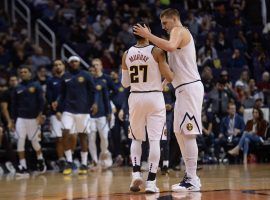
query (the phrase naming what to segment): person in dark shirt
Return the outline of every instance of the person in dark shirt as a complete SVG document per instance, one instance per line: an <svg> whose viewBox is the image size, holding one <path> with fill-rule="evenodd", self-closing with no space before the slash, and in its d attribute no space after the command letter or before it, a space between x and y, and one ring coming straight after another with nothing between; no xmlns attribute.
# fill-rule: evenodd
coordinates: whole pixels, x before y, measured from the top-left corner
<svg viewBox="0 0 270 200"><path fill-rule="evenodd" d="M17 76L13 75L9 77L9 89L4 92L1 96L1 101L0 99L1 104L1 108L4 119L6 123L7 128L10 130L14 129L13 124L11 117L11 96L14 90L18 84L18 80Z"/></svg>
<svg viewBox="0 0 270 200"><path fill-rule="evenodd" d="M62 135L62 133L61 112L59 112L60 107L56 110L52 109L54 104L56 103L58 95L59 95L61 88L62 76L64 75L65 71L65 66L63 61L61 60L55 60L53 64L53 70L52 68L53 77L52 77L47 81L46 86L46 97L49 109L51 127L52 137L56 137L56 149L58 158L58 162L60 170L62 173L65 162L63 142Z"/></svg>
<svg viewBox="0 0 270 200"><path fill-rule="evenodd" d="M93 114L97 113L96 112L96 107L98 107L94 104L95 96L95 86L94 81L90 74L86 71L80 69L80 58L76 56L72 56L68 59L69 67L70 67L69 71L64 74L62 78L61 89L57 102L53 107L55 110L58 105L62 109L63 115L62 113L63 134L65 154L67 163L63 172L64 175L68 175L72 173L72 163L73 165L72 150L76 144L76 134L77 132L80 139L81 149L81 166L79 170L79 174L87 174L87 165L88 147L87 136L88 128L90 121L90 112L92 108Z"/></svg>
<svg viewBox="0 0 270 200"><path fill-rule="evenodd" d="M22 81L14 90L12 96L11 106L12 110L12 117L16 122L16 132L18 136L17 149L20 163L18 167L17 175L24 176L29 176L26 163L25 156L25 141L27 136L31 142L33 147L36 152L37 157L38 161L37 166L39 171L43 174L46 170L46 165L42 153L40 143L41 136L40 127L44 120L42 113L44 107L44 103L43 92L41 87L39 83L35 82L31 79L32 74L30 68L26 66L22 66L20 70L20 77Z"/></svg>
<svg viewBox="0 0 270 200"><path fill-rule="evenodd" d="M103 68L102 61L98 58L96 58L92 60L92 67L94 67L96 75L97 78L104 79L104 82L106 82L108 89L110 93L110 94L114 92L117 92L117 90L113 81L111 77L108 75L104 73L103 72Z"/></svg>
<svg viewBox="0 0 270 200"><path fill-rule="evenodd" d="M173 112L175 101L175 91L172 85L170 84L169 84L163 87L163 94L165 102L166 112L166 133L167 133L165 138L162 138L161 143L163 161L161 170L163 175L167 174L168 173L169 163L169 159L170 153L169 155L170 149L170 143L171 135L173 132Z"/></svg>
<svg viewBox="0 0 270 200"><path fill-rule="evenodd" d="M124 88L123 87L119 79L119 75L116 71L112 71L110 75L113 80L115 86L117 90L117 91L112 93L112 101L114 104L116 108L116 112L114 113L115 119L115 123L113 128L112 129L112 138L114 153L115 160L114 162L114 166L118 166L122 165L123 161L123 157L125 156L125 152L123 150L123 141L121 141L121 130L123 130L125 136L128 138L128 129L129 123L125 120L120 120L118 116L121 109L127 98L127 94L125 93L129 92L128 89ZM119 145L119 142L121 142L121 145Z"/></svg>
<svg viewBox="0 0 270 200"><path fill-rule="evenodd" d="M97 93L95 102L96 102L98 111L96 114L92 114L91 117L92 117L91 124L91 132L89 135L89 150L92 158L95 164L98 163L96 143L96 132L98 131L100 139L100 146L101 150L99 158L99 162L101 166L105 169L111 166L112 165L112 161L111 154L108 149L109 143L108 138L109 130L109 126L111 118L112 111L110 103L108 87L107 89L107 83L106 78L105 80L103 76L98 76L97 74L97 70L91 70L92 74L94 77L96 92Z"/></svg>

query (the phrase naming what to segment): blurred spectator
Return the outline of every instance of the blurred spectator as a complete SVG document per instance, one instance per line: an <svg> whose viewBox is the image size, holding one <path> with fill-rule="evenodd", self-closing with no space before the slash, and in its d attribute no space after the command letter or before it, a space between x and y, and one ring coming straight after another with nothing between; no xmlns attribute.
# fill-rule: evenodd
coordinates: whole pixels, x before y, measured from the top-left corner
<svg viewBox="0 0 270 200"><path fill-rule="evenodd" d="M268 124L266 120L264 120L264 118L262 110L258 108L254 108L252 113L253 117L253 119L249 120L246 125L245 130L237 146L232 149L233 150L228 151L229 154L234 155L239 155L239 150L242 149L243 151L243 163L247 165L247 157L249 150L250 145L253 144L253 145L257 143L261 144L263 143L263 139L265 135L267 128Z"/></svg>
<svg viewBox="0 0 270 200"><path fill-rule="evenodd" d="M196 39L199 33L199 27L200 29L199 25L200 26L197 19L195 18L194 13L190 12L189 12L187 21L185 21L185 25L186 23L191 33L195 39Z"/></svg>
<svg viewBox="0 0 270 200"><path fill-rule="evenodd" d="M204 46L199 49L198 53L198 57L197 62L199 66L203 66L208 65L213 66L213 60L217 59L218 57L216 49L213 47L209 39L207 39Z"/></svg>
<svg viewBox="0 0 270 200"><path fill-rule="evenodd" d="M202 150L203 150L205 154L204 156L212 156L211 149L212 147L213 149L214 141L213 125L212 121L213 121L211 113L207 113L203 112L202 115L202 135L198 135L197 138L198 143L202 145Z"/></svg>
<svg viewBox="0 0 270 200"><path fill-rule="evenodd" d="M266 105L270 105L270 76L269 72L265 71L262 75L262 80L257 84L259 91L260 89L263 93L265 98L264 101Z"/></svg>
<svg viewBox="0 0 270 200"><path fill-rule="evenodd" d="M264 99L264 95L262 91L260 91L256 85L255 81L254 79L250 79L248 84L249 88L250 94L254 99L255 100L261 98L259 99Z"/></svg>
<svg viewBox="0 0 270 200"><path fill-rule="evenodd" d="M202 82L204 86L205 92L207 94L213 89L215 85L212 72L211 68L207 66L205 66L201 74L201 76Z"/></svg>
<svg viewBox="0 0 270 200"><path fill-rule="evenodd" d="M46 87L47 81L49 77L47 73L47 70L45 66L40 66L37 71L37 74L34 80L39 82L39 83L41 86L44 93L45 95L46 91Z"/></svg>
<svg viewBox="0 0 270 200"><path fill-rule="evenodd" d="M235 87L240 86L241 86L245 89L244 90L248 89L249 75L249 71L247 70L243 70L241 73L240 78L236 81L235 86Z"/></svg>
<svg viewBox="0 0 270 200"><path fill-rule="evenodd" d="M228 40L226 39L225 38L224 32L219 32L216 43L215 44L216 50L221 51L219 52L223 52L228 49L232 47L231 46Z"/></svg>
<svg viewBox="0 0 270 200"><path fill-rule="evenodd" d="M44 55L43 50L41 47L36 46L35 49L34 55L32 55L30 59L31 59L31 63L33 67L33 72L35 72L38 68L40 66L49 66L51 64L51 60L46 56Z"/></svg>
<svg viewBox="0 0 270 200"><path fill-rule="evenodd" d="M216 83L215 89L214 87L209 93L208 98L208 106L213 114L219 116L217 117L221 118L225 115L227 111L227 107L231 99L235 99L235 95L233 91L232 90L231 86L227 83L220 80ZM227 85L227 89L225 88Z"/></svg>
<svg viewBox="0 0 270 200"><path fill-rule="evenodd" d="M245 126L245 125L244 121L242 117L236 113L236 105L233 103L229 103L227 109L228 115L222 119L221 124L220 132L218 136L219 137L215 139L215 154L217 159L219 160L221 149L221 147L223 147L225 151L226 152L227 152L229 143L230 144L234 145L233 146L237 145L244 130Z"/></svg>
<svg viewBox="0 0 270 200"><path fill-rule="evenodd" d="M129 23L123 23L122 26L122 30L118 33L117 37L120 42L124 43L125 47L129 47L134 44L135 44L135 39L131 31L130 32L130 28L128 24Z"/></svg>
<svg viewBox="0 0 270 200"><path fill-rule="evenodd" d="M243 68L244 66L245 64L246 66L246 62L245 60L241 54L239 49L234 49L234 51L230 60L229 59L228 67L233 68Z"/></svg>
<svg viewBox="0 0 270 200"><path fill-rule="evenodd" d="M245 0L231 0L230 3L231 8L236 9L238 9L242 11L244 10L246 4Z"/></svg>
<svg viewBox="0 0 270 200"><path fill-rule="evenodd" d="M0 70L3 69L8 69L6 68L10 67L11 61L11 56L8 50L6 50L4 46L0 44Z"/></svg>

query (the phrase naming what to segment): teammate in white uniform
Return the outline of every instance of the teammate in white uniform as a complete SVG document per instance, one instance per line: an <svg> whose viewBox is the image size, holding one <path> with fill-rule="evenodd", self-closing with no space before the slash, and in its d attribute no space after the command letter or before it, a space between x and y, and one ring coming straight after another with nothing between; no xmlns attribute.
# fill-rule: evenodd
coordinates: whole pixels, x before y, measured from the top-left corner
<svg viewBox="0 0 270 200"><path fill-rule="evenodd" d="M201 114L204 92L204 87L200 80L200 76L198 72L196 61L196 55L194 41L189 31L181 24L179 12L175 9L169 9L163 10L160 16L162 26L170 35L169 41L157 37L150 33L147 27L139 25L134 26L134 33L147 39L162 49L168 51L169 64L175 75L174 79L172 83L175 88L176 100L174 114L174 131L183 156L186 167L186 173L183 180L178 184L172 186L172 191L199 191L201 186L200 180L197 176L196 171L197 167L198 149L196 141L196 135L202 132Z"/></svg>
<svg viewBox="0 0 270 200"><path fill-rule="evenodd" d="M140 169L142 149L141 147L142 141L146 140L146 134L145 127L147 130L150 148L148 161L149 165L149 172L145 187L146 192L160 192L156 185L156 174L158 167L160 156L160 140L164 131L166 120L166 112L163 94L162 93L162 81L161 74L169 81L173 80L173 74L170 70L166 60L164 51L152 45L149 45L149 41L141 37L137 36L137 44L124 53L122 60L122 85L125 87L131 86L131 93L128 101L129 105L129 118L130 123L129 136L132 140L131 149L131 157L133 166L132 181L130 186L130 190L136 192L140 190L140 187L143 181L141 177Z"/></svg>

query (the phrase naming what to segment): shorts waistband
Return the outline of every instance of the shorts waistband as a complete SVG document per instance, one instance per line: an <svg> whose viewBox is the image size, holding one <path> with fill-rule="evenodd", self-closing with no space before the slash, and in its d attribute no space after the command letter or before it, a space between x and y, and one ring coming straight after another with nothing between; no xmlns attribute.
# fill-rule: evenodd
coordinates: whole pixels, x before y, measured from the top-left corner
<svg viewBox="0 0 270 200"><path fill-rule="evenodd" d="M163 91L156 90L153 90L149 91L131 91L131 93L148 93L157 92L161 92Z"/></svg>
<svg viewBox="0 0 270 200"><path fill-rule="evenodd" d="M191 84L197 82L202 81L200 79L190 82L181 84L176 87L175 86L175 90L185 85Z"/></svg>

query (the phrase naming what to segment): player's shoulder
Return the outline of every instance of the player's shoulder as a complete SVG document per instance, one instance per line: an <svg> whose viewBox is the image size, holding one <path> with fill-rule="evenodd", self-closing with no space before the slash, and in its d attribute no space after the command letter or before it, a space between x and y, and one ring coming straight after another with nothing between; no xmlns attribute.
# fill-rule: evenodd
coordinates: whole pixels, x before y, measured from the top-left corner
<svg viewBox="0 0 270 200"><path fill-rule="evenodd" d="M156 46L153 46L152 51L151 52L153 56L165 55L166 52L162 49Z"/></svg>

